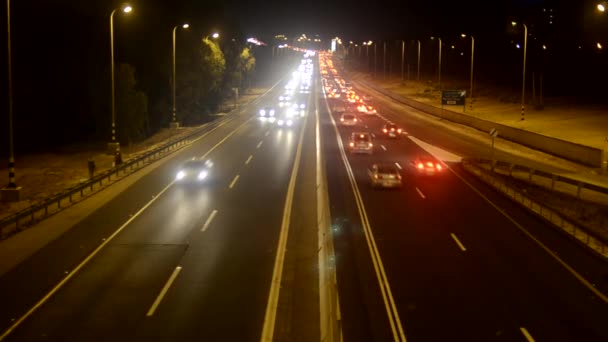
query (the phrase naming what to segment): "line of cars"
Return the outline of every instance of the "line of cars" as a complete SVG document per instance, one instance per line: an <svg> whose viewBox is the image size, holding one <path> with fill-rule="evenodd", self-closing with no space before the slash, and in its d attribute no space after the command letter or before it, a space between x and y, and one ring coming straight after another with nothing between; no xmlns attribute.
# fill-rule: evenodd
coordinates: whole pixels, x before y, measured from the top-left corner
<svg viewBox="0 0 608 342"><path fill-rule="evenodd" d="M348 81L339 76L334 66L330 54L321 54L320 59L320 72L322 76L322 81L326 96L333 112L340 114L339 125L352 130L350 133L347 147L349 152L353 154L365 154L372 155L374 151L374 139L377 135L390 139L399 139L402 135L407 134L404 129L391 122L385 122L380 133L374 134L362 128L367 127L364 122L367 117L377 116L377 111L373 105L373 98L368 95L358 96ZM402 166L397 163L373 163L367 171L372 187L399 188L403 185ZM430 157L417 157L405 164L412 175L435 175L441 173L444 168L441 163Z"/></svg>
<svg viewBox="0 0 608 342"><path fill-rule="evenodd" d="M313 64L310 53L307 53L296 70L292 72L292 77L285 86L285 92L278 97L278 102L276 106L266 106L259 109L258 116L261 121L266 121L275 124L280 127L289 127L293 126L297 123L298 119L306 116L306 102L309 96L312 82L313 68Z"/></svg>

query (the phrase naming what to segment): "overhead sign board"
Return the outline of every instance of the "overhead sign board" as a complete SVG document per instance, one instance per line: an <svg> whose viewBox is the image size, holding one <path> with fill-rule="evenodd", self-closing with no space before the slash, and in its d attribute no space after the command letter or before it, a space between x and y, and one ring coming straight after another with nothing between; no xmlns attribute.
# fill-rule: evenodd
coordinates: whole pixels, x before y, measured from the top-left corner
<svg viewBox="0 0 608 342"><path fill-rule="evenodd" d="M466 90L445 90L443 91L442 92L442 105L460 105L464 106L465 102Z"/></svg>

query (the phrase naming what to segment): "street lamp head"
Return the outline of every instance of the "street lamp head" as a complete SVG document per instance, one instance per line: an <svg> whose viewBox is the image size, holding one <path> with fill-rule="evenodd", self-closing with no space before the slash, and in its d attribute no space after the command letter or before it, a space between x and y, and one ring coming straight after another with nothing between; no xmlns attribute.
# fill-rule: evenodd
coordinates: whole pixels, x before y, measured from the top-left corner
<svg viewBox="0 0 608 342"><path fill-rule="evenodd" d="M122 10L125 13L130 13L132 11L132 7L129 5L125 5Z"/></svg>
<svg viewBox="0 0 608 342"><path fill-rule="evenodd" d="M373 42L371 40L369 41L368 41L367 45L372 45Z"/></svg>
<svg viewBox="0 0 608 342"><path fill-rule="evenodd" d="M513 21L511 23L512 26L516 26L517 24L517 22Z"/></svg>
<svg viewBox="0 0 608 342"><path fill-rule="evenodd" d="M468 36L466 34L462 33L461 36L462 38L466 38Z"/></svg>
<svg viewBox="0 0 608 342"><path fill-rule="evenodd" d="M602 50L603 48L602 44L599 42L598 43L597 41L596 46L598 50Z"/></svg>
<svg viewBox="0 0 608 342"><path fill-rule="evenodd" d="M189 24L187 23L186 23L182 25L182 28L187 29L189 28Z"/></svg>
<svg viewBox="0 0 608 342"><path fill-rule="evenodd" d="M217 39L219 37L219 33L216 32L212 34L212 38Z"/></svg>
<svg viewBox="0 0 608 342"><path fill-rule="evenodd" d="M605 12L605 8L606 9L604 5L600 3L598 4L597 5L597 10L601 12Z"/></svg>

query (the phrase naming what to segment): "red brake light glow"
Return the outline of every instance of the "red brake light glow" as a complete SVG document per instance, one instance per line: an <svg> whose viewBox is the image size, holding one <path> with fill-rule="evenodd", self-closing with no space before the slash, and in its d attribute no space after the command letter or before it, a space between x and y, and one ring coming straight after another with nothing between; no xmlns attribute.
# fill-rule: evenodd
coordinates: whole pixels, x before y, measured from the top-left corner
<svg viewBox="0 0 608 342"><path fill-rule="evenodd" d="M440 170L442 169L442 166L438 163L437 162L436 167L439 171Z"/></svg>
<svg viewBox="0 0 608 342"><path fill-rule="evenodd" d="M419 169L423 169L424 167L425 166L421 163L418 163L418 167Z"/></svg>
<svg viewBox="0 0 608 342"><path fill-rule="evenodd" d="M387 133L387 129L383 129L383 132L386 133Z"/></svg>

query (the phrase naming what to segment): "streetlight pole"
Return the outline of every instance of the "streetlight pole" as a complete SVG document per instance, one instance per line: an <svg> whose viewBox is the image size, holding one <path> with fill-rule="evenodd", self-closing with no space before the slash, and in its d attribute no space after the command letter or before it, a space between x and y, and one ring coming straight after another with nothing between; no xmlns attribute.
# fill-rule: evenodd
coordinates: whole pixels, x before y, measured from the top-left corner
<svg viewBox="0 0 608 342"><path fill-rule="evenodd" d="M524 28L524 45L523 62L522 83L522 87L521 108L521 121L525 121L525 83L526 65L527 43L528 30L526 24L522 23L522 24ZM517 24L516 22L512 22L513 27L514 26L518 25Z"/></svg>
<svg viewBox="0 0 608 342"><path fill-rule="evenodd" d="M403 39L402 41L402 58L401 69L402 83L405 79L404 76L404 72L405 54L405 43ZM408 70L408 80L409 78L409 68Z"/></svg>
<svg viewBox="0 0 608 342"><path fill-rule="evenodd" d="M8 165L9 171L9 182L6 188L13 192L18 190L15 179L15 170L14 147L13 124L13 102L12 79L12 67L11 36L10 13L10 0L7 0L7 22L8 66L8 91L9 113L8 112L9 120L9 161ZM11 199L16 201L19 199L19 195L17 191ZM1 199L5 200L4 195Z"/></svg>
<svg viewBox="0 0 608 342"><path fill-rule="evenodd" d="M417 80L420 81L420 72L421 54L421 44L420 40L417 40L417 57L418 55L417 62Z"/></svg>
<svg viewBox="0 0 608 342"><path fill-rule="evenodd" d="M111 110L112 114L111 133L111 142L109 145L109 150L116 156L115 164L119 164L121 162L120 151L120 147L119 142L116 141L116 126L115 93L115 74L114 51L114 28L113 21L114 15L117 9L115 9L111 12L110 19L110 34L111 42L110 40L111 50ZM132 8L131 6L127 5L121 9L125 13L131 12Z"/></svg>
<svg viewBox="0 0 608 342"><path fill-rule="evenodd" d="M179 25L175 25L172 31L172 83L173 87L172 92L173 98L172 105L173 103L172 112L172 121L170 125L171 128L179 128L179 124L176 118L176 31ZM182 24L182 28L186 29L190 26L187 24Z"/></svg>
<svg viewBox="0 0 608 342"><path fill-rule="evenodd" d="M441 38L438 38L439 44L439 49L438 68L438 78L439 88L441 91L441 69L442 47L442 43Z"/></svg>
<svg viewBox="0 0 608 342"><path fill-rule="evenodd" d="M472 111L473 103L473 89L474 61L474 43L475 41L473 36L471 35L471 49L470 70L470 99L469 104ZM466 38L466 34L464 34L460 35L464 38Z"/></svg>
<svg viewBox="0 0 608 342"><path fill-rule="evenodd" d="M377 76L377 44L375 44L374 47L374 78L378 77Z"/></svg>
<svg viewBox="0 0 608 342"><path fill-rule="evenodd" d="M386 80L386 49L387 51L386 45L386 41L384 41L383 48L383 79Z"/></svg>

